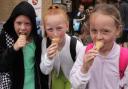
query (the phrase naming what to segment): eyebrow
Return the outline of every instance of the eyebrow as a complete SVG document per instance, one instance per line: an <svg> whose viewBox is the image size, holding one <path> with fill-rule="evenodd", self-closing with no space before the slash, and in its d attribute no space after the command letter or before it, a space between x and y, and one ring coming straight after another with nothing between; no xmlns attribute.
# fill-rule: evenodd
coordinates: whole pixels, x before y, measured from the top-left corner
<svg viewBox="0 0 128 89"><path fill-rule="evenodd" d="M58 9L60 7L56 5L52 5L54 6L51 6L47 9L49 10L54 9Z"/></svg>

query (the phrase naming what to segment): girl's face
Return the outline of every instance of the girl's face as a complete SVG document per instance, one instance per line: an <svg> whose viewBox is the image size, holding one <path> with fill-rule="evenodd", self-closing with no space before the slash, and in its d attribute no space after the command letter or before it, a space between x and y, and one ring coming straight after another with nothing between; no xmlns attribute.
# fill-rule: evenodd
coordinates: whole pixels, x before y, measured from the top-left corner
<svg viewBox="0 0 128 89"><path fill-rule="evenodd" d="M116 25L115 21L111 16L100 14L102 13L93 13L90 18L90 34L94 43L98 40L98 41L102 41L104 44L104 46L100 49L106 49L110 48L108 49L112 48L113 44L120 32L120 28Z"/></svg>
<svg viewBox="0 0 128 89"><path fill-rule="evenodd" d="M49 15L45 18L44 23L44 25L47 37L50 37L48 38L53 39L55 37L59 37L60 39L60 44L64 39L65 34L68 29L68 21L67 23L64 16L60 14L55 14L57 15Z"/></svg>
<svg viewBox="0 0 128 89"><path fill-rule="evenodd" d="M18 36L21 34L23 34L27 35L27 38L29 36L32 29L32 24L30 20L27 16L21 15L17 17L16 18L14 22L14 27L15 31Z"/></svg>

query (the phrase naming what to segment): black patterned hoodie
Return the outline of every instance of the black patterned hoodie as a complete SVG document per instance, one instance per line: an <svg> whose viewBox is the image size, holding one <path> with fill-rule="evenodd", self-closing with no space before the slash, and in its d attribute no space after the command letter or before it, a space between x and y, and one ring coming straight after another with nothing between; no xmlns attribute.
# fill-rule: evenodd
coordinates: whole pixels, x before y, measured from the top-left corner
<svg viewBox="0 0 128 89"><path fill-rule="evenodd" d="M21 49L19 51L15 51L13 48L13 46L16 41L18 37L14 29L14 22L17 17L21 15L23 15L29 17L29 18L32 23L32 32L30 34L34 41L36 46L35 55L35 89L48 89L47 78L47 76L43 75L40 70L39 66L41 57L41 44L42 38L38 35L37 34L36 19L36 15L34 9L31 4L30 4L26 1L22 1L14 8L10 16L6 22L3 26L3 28L0 35L0 89L23 89L24 79L24 66L23 57L23 53Z"/></svg>

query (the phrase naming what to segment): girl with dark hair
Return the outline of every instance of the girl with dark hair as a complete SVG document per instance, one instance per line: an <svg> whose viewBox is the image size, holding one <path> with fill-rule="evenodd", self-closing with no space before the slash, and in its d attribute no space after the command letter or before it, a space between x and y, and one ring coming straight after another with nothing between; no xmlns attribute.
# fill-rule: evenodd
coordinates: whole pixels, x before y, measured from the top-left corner
<svg viewBox="0 0 128 89"><path fill-rule="evenodd" d="M47 83L45 80L47 77L44 75L42 75L39 66L41 54L41 42L42 38L37 35L36 19L36 15L33 7L32 6L32 5L25 1L23 1L17 5L12 12L11 16L9 18L5 24L4 23L3 28L0 35L0 89L48 89L47 87Z"/></svg>

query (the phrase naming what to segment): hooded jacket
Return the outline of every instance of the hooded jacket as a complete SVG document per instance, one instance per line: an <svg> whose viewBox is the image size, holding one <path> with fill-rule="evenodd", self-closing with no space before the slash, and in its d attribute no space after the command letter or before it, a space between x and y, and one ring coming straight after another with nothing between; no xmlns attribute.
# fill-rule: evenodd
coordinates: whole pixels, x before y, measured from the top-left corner
<svg viewBox="0 0 128 89"><path fill-rule="evenodd" d="M14 22L17 17L21 15L27 16L30 20L32 23L32 30L30 34L30 35L33 39L35 43L36 47L35 54L35 66L34 64L35 70L35 89L48 89L47 78L47 76L43 75L40 70L39 66L41 57L41 42L42 38L38 35L37 34L36 19L36 15L34 9L28 2L24 1L23 1L17 5L13 10L9 18L3 26L2 33L1 31L0 38L0 72L9 73L10 78L11 82L11 89L23 89L24 79L24 64L23 53L21 49L19 51L15 51L13 47L13 45L16 41L18 37L14 29Z"/></svg>

